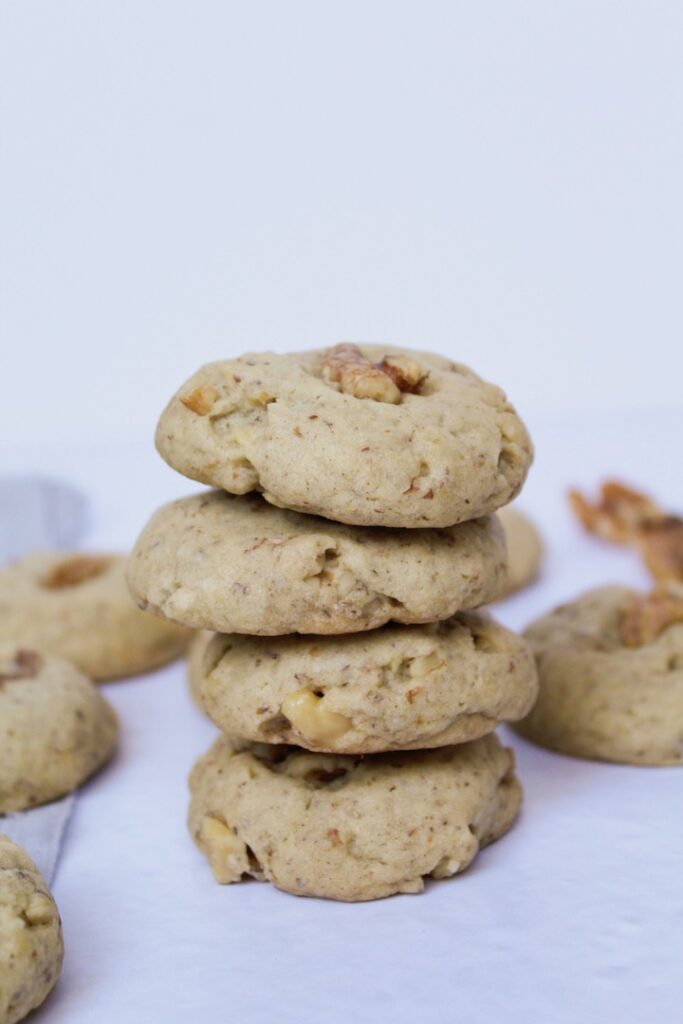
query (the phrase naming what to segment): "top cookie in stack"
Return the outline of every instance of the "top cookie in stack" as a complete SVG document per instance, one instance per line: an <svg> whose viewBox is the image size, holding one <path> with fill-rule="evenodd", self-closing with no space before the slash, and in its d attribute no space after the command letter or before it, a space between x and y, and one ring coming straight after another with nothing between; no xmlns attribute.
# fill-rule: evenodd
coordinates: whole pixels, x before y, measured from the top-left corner
<svg viewBox="0 0 683 1024"><path fill-rule="evenodd" d="M500 389L481 380L466 367L435 355L372 346L339 345L334 348L291 355L255 354L203 366L175 395L161 417L155 439L161 456L175 469L190 478L237 495L259 490L270 504L354 525L415 529L448 527L489 514L511 501L522 487L533 454L528 432Z"/></svg>

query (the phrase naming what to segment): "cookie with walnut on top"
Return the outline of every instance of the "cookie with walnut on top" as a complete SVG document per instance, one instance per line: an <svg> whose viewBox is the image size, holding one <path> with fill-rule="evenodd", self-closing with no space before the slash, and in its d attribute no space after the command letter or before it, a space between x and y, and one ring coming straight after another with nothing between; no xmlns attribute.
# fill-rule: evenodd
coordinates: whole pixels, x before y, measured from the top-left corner
<svg viewBox="0 0 683 1024"><path fill-rule="evenodd" d="M172 467L192 479L239 495L258 490L271 504L353 525L413 528L446 527L489 514L509 502L521 488L532 459L532 445L525 427L502 391L457 362L429 353L369 345L342 345L290 355L259 353L206 365L193 375L171 400L159 420L156 437L158 451Z"/></svg>
<svg viewBox="0 0 683 1024"><path fill-rule="evenodd" d="M68 659L92 680L101 681L136 675L163 665L182 655L192 635L191 631L138 610L125 585L125 556L52 551L33 554L0 569L0 641Z"/></svg>

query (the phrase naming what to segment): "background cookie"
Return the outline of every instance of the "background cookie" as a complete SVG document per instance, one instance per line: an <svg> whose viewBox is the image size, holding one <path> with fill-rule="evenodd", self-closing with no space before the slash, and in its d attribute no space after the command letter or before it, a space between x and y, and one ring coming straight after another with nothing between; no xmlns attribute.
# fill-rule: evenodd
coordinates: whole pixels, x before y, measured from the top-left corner
<svg viewBox="0 0 683 1024"><path fill-rule="evenodd" d="M204 650L197 688L200 703L221 731L258 741L294 744L311 750L350 753L427 748L471 740L492 731L500 721L518 719L528 712L536 696L536 672L532 654L524 640L482 615L464 613L438 625L394 626L346 637L280 637L276 639L218 634Z"/></svg>
<svg viewBox="0 0 683 1024"><path fill-rule="evenodd" d="M492 517L445 530L395 531L355 528L271 507L258 496L236 497L219 491L195 495L166 505L155 513L135 545L129 564L128 578L132 593L140 606L193 628L264 635L301 633L334 634L371 629L392 620L408 623L444 619L463 608L475 607L493 599L499 592L505 572L505 547L501 527Z"/></svg>
<svg viewBox="0 0 683 1024"><path fill-rule="evenodd" d="M0 648L0 814L46 803L73 790L110 758L118 738L118 722L114 711L89 680L67 661L3 644Z"/></svg>
<svg viewBox="0 0 683 1024"><path fill-rule="evenodd" d="M57 908L46 884L35 865L25 852L4 836L0 834L0 1023L15 1024L43 1002L55 984L60 972L63 958L63 941Z"/></svg>
<svg viewBox="0 0 683 1024"><path fill-rule="evenodd" d="M521 488L533 455L529 434L502 392L461 365L428 353L364 345L285 355L263 353L206 365L181 387L161 416L156 435L157 450L172 467L190 478L240 495L258 489L274 504L352 524L397 527L443 527L491 513L512 499ZM393 355L384 372L371 365Z"/></svg>
<svg viewBox="0 0 683 1024"><path fill-rule="evenodd" d="M125 557L120 555L98 555L56 552L34 554L0 570L0 639L16 646L38 649L67 658L93 680L105 680L134 675L156 668L179 656L189 640L190 633L174 625L142 613L130 598L125 581Z"/></svg>
<svg viewBox="0 0 683 1024"><path fill-rule="evenodd" d="M654 638L640 646L627 646L629 639L623 632L630 622L629 616L638 608L639 597L626 588L613 586L598 588L538 619L524 632L537 657L540 686L538 700L528 717L515 726L522 735L544 747L579 757L637 764L683 764L683 622L669 624Z"/></svg>
<svg viewBox="0 0 683 1024"><path fill-rule="evenodd" d="M508 557L507 580L502 597L507 597L523 588L533 581L538 573L543 554L543 546L539 532L529 518L513 506L508 506L500 510L498 516L505 534Z"/></svg>
<svg viewBox="0 0 683 1024"><path fill-rule="evenodd" d="M221 737L194 768L190 782L192 797L189 820L191 833L206 856L218 881L227 884L248 876L265 879L293 894L356 901L422 891L425 877L446 878L467 868L481 847L495 840L511 826L521 802L521 788L513 773L513 755L492 735L469 743L426 751L397 753L358 758L308 753L295 748L253 744Z"/></svg>
<svg viewBox="0 0 683 1024"><path fill-rule="evenodd" d="M196 632L191 641L187 653L187 678L189 691L193 699L200 709L204 711L201 695L201 690L204 673L204 656L209 644L215 635L213 632L201 630Z"/></svg>

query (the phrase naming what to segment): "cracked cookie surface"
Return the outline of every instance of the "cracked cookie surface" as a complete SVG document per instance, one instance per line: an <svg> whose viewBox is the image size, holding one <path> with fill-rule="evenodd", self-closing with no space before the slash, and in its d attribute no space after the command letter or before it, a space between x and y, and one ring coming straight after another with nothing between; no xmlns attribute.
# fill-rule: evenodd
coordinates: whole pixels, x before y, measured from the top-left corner
<svg viewBox="0 0 683 1024"><path fill-rule="evenodd" d="M439 624L418 626L386 626L378 630L341 637L255 637L216 634L209 644L202 638L201 664L195 667L195 687L200 704L222 732L269 743L294 744L309 750L342 753L363 753L436 747L472 740L492 731L500 722L520 719L529 711L536 695L536 672L533 657L525 641L482 614L464 613Z"/></svg>
<svg viewBox="0 0 683 1024"><path fill-rule="evenodd" d="M257 495L239 497L218 490L182 499L158 509L140 536L129 561L128 582L139 605L191 628L262 635L301 633L333 634L373 629L391 620L406 623L427 622L448 618L457 611L486 603L498 596L505 577L505 546L502 531L494 516L442 530L398 531L351 527L273 507Z"/></svg>
<svg viewBox="0 0 683 1024"><path fill-rule="evenodd" d="M520 491L532 458L532 446L526 429L501 390L479 378L467 368L439 356L390 347L349 345L291 355L253 354L204 366L180 388L163 412L156 433L157 449L170 466L192 479L239 495L259 489L272 504L352 524L411 528L443 527L489 514L510 501ZM340 349L355 349L361 361L335 359Z"/></svg>
<svg viewBox="0 0 683 1024"><path fill-rule="evenodd" d="M444 879L466 869L482 847L498 838L511 827L521 802L522 789L514 774L513 755L491 735L468 743L426 751L371 755L365 758L315 753L221 737L196 765L191 776L190 832L221 883L235 882L249 876L266 880L293 894L357 902L423 890L425 877Z"/></svg>
<svg viewBox="0 0 683 1024"><path fill-rule="evenodd" d="M661 619L651 635L634 633L636 625L650 626L648 610L658 608L656 602L621 586L597 588L533 622L524 633L536 655L539 675L539 697L531 713L514 727L525 737L542 746L577 757L646 765L683 765L683 620Z"/></svg>
<svg viewBox="0 0 683 1024"><path fill-rule="evenodd" d="M93 680L105 680L135 675L163 665L179 656L187 645L191 634L175 625L142 613L131 599L125 581L126 558L121 555L98 555L52 551L33 554L0 570L0 640L21 647L34 648L66 658Z"/></svg>
<svg viewBox="0 0 683 1024"><path fill-rule="evenodd" d="M114 711L92 683L71 664L61 659L2 643L0 647L0 814L21 810L43 804L69 793L100 768L112 756L118 737L118 722Z"/></svg>
<svg viewBox="0 0 683 1024"><path fill-rule="evenodd" d="M0 833L0 1024L15 1024L44 1002L56 982L61 969L63 957L63 943L60 920L56 905L45 881L33 862L24 850Z"/></svg>

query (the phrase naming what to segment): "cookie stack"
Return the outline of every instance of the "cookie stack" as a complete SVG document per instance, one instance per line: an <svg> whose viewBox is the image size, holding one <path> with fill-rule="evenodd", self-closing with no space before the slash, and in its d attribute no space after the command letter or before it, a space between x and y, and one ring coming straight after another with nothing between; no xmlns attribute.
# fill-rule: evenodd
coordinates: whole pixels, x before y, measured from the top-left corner
<svg viewBox="0 0 683 1024"><path fill-rule="evenodd" d="M167 405L157 429L157 448L168 463L186 476L217 488L167 505L154 515L137 542L127 571L131 591L140 606L181 625L213 632L195 666L196 686L206 710L223 734L192 771L190 829L221 883L263 877L291 893L361 901L424 888L424 877L445 878L466 868L481 847L507 831L522 800L511 757L492 733L499 722L521 719L532 705L537 688L533 660L524 641L473 609L497 599L506 586L506 553L502 530L493 512L517 495L532 459L528 433L501 391L462 366L431 354L342 345L296 355L257 354L204 366Z"/></svg>

